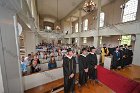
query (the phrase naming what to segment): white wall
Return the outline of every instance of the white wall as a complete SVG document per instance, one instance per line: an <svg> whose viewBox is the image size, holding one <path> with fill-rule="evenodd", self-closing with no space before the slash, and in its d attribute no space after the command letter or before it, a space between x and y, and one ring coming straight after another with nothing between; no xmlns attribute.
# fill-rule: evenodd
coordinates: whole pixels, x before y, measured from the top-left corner
<svg viewBox="0 0 140 93"><path fill-rule="evenodd" d="M106 45L111 44L113 46L118 46L119 44L118 38L119 40L120 38L120 36L116 36L118 35L114 36L104 37L102 37L102 44L108 44Z"/></svg>
<svg viewBox="0 0 140 93"><path fill-rule="evenodd" d="M71 29L72 25L70 21L66 21L62 23L63 27L63 32L64 34L68 31L69 34L72 33L72 27Z"/></svg>
<svg viewBox="0 0 140 93"><path fill-rule="evenodd" d="M138 65L140 66L140 55L139 57L140 53L140 35L136 35L136 40L135 44L134 51L133 64Z"/></svg>

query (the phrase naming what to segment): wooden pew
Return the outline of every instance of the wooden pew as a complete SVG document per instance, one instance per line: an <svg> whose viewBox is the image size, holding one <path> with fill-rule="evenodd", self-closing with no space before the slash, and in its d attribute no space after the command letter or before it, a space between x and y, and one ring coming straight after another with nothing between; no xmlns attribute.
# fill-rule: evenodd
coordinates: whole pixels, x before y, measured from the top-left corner
<svg viewBox="0 0 140 93"><path fill-rule="evenodd" d="M49 83L44 84L40 86L38 86L36 87L25 91L25 93L51 93L56 90L64 87L64 78L62 78L57 80L56 80ZM76 74L76 80L78 80L78 74Z"/></svg>

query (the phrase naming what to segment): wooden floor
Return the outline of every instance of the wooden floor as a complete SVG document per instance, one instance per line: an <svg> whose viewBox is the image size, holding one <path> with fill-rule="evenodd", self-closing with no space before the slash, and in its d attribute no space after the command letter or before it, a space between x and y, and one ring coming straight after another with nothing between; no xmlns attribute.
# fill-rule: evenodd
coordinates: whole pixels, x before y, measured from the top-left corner
<svg viewBox="0 0 140 93"><path fill-rule="evenodd" d="M96 84L94 85L88 82L88 86L90 87L82 87L80 90L76 84L76 88L75 86L76 93L116 93L114 92L109 88L103 84L99 83L101 84ZM140 66L130 65L132 66L126 67L126 68L114 71L115 72L125 77L129 78L138 82L140 82ZM57 80L57 82L54 82L50 84L46 84L38 87L31 90L26 91L25 93L50 93L45 91L47 91L53 87L54 85L58 85L63 83L63 79L59 79L61 80ZM59 91L61 92L57 92L60 93L64 93L63 91Z"/></svg>
<svg viewBox="0 0 140 93"><path fill-rule="evenodd" d="M140 82L140 66L132 65L127 67L126 67L122 70L123 69L115 71L117 73L123 76L136 81L139 82Z"/></svg>
<svg viewBox="0 0 140 93"><path fill-rule="evenodd" d="M80 88L79 89L77 84L75 87L75 93L116 93L114 92L109 88L103 84L99 83L100 84L91 84L89 81L88 83L88 87L86 86L84 86ZM61 92L57 92L60 93L64 93L64 91L59 91Z"/></svg>

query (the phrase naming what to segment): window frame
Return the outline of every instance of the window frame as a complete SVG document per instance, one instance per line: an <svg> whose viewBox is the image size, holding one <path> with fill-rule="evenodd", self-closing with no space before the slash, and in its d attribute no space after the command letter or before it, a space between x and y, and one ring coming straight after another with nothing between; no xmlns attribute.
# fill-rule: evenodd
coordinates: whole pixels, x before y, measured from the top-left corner
<svg viewBox="0 0 140 93"><path fill-rule="evenodd" d="M88 23L89 25L88 21L89 22L87 18L83 21L83 31L88 31Z"/></svg>
<svg viewBox="0 0 140 93"><path fill-rule="evenodd" d="M122 21L123 23L132 21L136 20L137 13L138 7L138 0L133 1L135 0L128 0L126 3L120 6L122 9ZM134 2L135 2L135 3L134 4Z"/></svg>

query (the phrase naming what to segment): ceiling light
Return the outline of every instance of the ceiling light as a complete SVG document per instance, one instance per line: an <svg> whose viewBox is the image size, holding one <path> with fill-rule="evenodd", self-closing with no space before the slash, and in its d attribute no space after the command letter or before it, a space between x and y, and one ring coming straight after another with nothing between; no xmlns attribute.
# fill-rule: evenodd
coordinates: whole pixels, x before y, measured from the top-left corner
<svg viewBox="0 0 140 93"><path fill-rule="evenodd" d="M57 1L57 19L56 26L56 30L60 30L61 29L58 23L58 0Z"/></svg>
<svg viewBox="0 0 140 93"><path fill-rule="evenodd" d="M84 11L90 13L88 12L92 12L95 11L96 5L92 0L88 0L90 1L86 1L83 7L83 9Z"/></svg>

